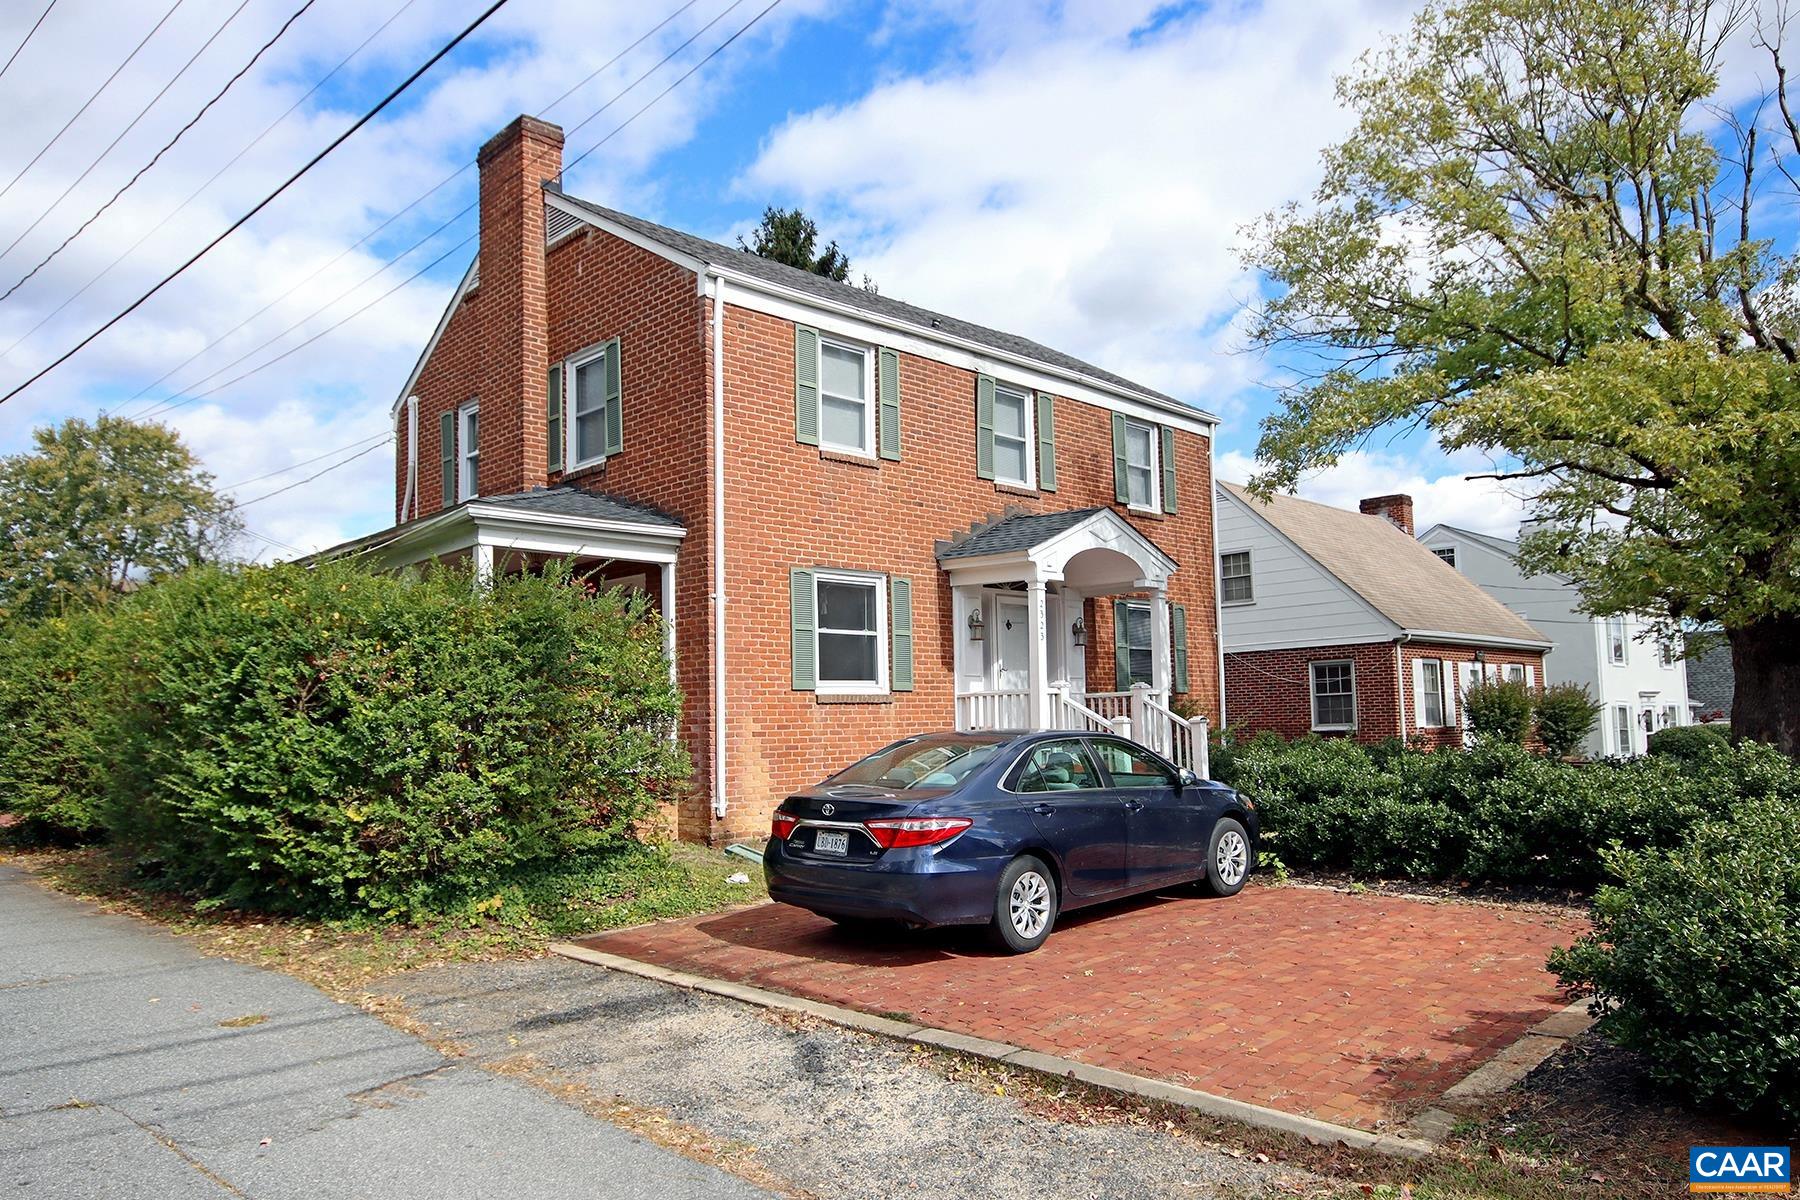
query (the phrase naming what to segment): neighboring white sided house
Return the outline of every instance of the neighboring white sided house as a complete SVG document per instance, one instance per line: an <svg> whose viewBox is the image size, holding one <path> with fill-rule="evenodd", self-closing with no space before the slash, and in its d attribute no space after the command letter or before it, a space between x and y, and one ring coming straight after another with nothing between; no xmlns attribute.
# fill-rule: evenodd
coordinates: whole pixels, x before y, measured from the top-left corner
<svg viewBox="0 0 1800 1200"><path fill-rule="evenodd" d="M1604 706L1600 720L1588 738L1583 751L1590 756L1644 754L1650 733L1668 726L1691 724L1686 672L1679 649L1660 643L1636 616L1594 617L1580 612L1578 591L1566 577L1552 575L1526 576L1516 565L1518 542L1438 523L1419 536L1424 545L1556 643L1544 659L1547 683L1580 683Z"/></svg>

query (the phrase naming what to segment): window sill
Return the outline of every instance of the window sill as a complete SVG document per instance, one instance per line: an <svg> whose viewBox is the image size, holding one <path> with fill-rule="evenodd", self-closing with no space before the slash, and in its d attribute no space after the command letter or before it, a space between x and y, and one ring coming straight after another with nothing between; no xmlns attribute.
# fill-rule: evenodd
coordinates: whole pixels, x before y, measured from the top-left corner
<svg viewBox="0 0 1800 1200"><path fill-rule="evenodd" d="M821 460L846 464L871 469L879 469L880 459L856 452L824 448L820 448L819 453Z"/></svg>
<svg viewBox="0 0 1800 1200"><path fill-rule="evenodd" d="M1319 733L1352 734L1358 731L1355 725L1313 725L1310 732Z"/></svg>
<svg viewBox="0 0 1800 1200"><path fill-rule="evenodd" d="M1133 505L1126 505L1127 512L1131 515L1149 519L1162 520L1171 515L1166 513L1159 508L1150 508Z"/></svg>
<svg viewBox="0 0 1800 1200"><path fill-rule="evenodd" d="M1039 489L1027 485L995 480L994 485L996 493L1033 498L1039 498L1041 494Z"/></svg>
<svg viewBox="0 0 1800 1200"><path fill-rule="evenodd" d="M1253 599L1248 600L1221 600L1221 607L1245 607L1252 606L1257 602Z"/></svg>
<svg viewBox="0 0 1800 1200"><path fill-rule="evenodd" d="M894 703L894 698L891 693L843 693L821 692L815 694L816 703L822 705L884 705Z"/></svg>

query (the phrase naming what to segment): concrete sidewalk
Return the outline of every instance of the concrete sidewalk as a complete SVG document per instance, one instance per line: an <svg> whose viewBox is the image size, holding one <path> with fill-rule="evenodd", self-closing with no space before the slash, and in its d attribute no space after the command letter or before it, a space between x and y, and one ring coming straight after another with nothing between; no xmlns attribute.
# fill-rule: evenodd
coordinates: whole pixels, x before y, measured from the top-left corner
<svg viewBox="0 0 1800 1200"><path fill-rule="evenodd" d="M0 866L0 1193L37 1198L376 1197L388 1198L625 1197L738 1200L767 1194L732 1176L656 1147L525 1086L450 1060L422 1042L285 975L205 957L169 934L46 891L19 870Z"/></svg>

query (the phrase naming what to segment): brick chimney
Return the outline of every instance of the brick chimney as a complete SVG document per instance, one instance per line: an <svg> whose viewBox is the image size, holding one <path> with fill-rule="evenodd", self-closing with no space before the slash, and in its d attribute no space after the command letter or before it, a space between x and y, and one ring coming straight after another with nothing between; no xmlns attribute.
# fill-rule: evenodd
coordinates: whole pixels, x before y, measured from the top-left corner
<svg viewBox="0 0 1800 1200"><path fill-rule="evenodd" d="M1361 499L1359 510L1364 514L1385 517L1409 536L1415 535L1412 497L1405 494L1392 494Z"/></svg>
<svg viewBox="0 0 1800 1200"><path fill-rule="evenodd" d="M479 152L479 293L481 322L480 425L479 491L484 495L514 493L545 484L547 477L543 393L548 365L548 328L543 183L560 179L564 138L561 127L522 115L486 143Z"/></svg>

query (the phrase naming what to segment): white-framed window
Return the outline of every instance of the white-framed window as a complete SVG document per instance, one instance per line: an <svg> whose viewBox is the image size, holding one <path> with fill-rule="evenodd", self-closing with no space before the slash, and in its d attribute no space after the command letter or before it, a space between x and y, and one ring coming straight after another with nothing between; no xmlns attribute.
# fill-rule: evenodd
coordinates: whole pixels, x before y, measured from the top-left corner
<svg viewBox="0 0 1800 1200"><path fill-rule="evenodd" d="M1662 715L1662 727L1667 728L1682 725L1682 714L1680 706L1671 704L1663 706Z"/></svg>
<svg viewBox="0 0 1800 1200"><path fill-rule="evenodd" d="M1124 423L1128 505L1132 508L1161 512L1160 437L1158 427L1151 424L1127 419Z"/></svg>
<svg viewBox="0 0 1800 1200"><path fill-rule="evenodd" d="M1444 665L1441 659L1423 659L1418 661L1418 722L1421 728L1443 728L1450 724L1447 716Z"/></svg>
<svg viewBox="0 0 1800 1200"><path fill-rule="evenodd" d="M1230 605L1254 603L1254 588L1252 576L1252 552L1247 550L1221 552L1220 559L1221 603Z"/></svg>
<svg viewBox="0 0 1800 1200"><path fill-rule="evenodd" d="M1615 753L1622 756L1635 753L1632 714L1630 706L1621 704L1613 707L1613 717Z"/></svg>
<svg viewBox="0 0 1800 1200"><path fill-rule="evenodd" d="M819 343L820 444L822 448L871 457L875 454L873 355L868 348L821 336Z"/></svg>
<svg viewBox="0 0 1800 1200"><path fill-rule="evenodd" d="M457 493L459 501L476 498L478 493L479 432L480 426L478 402L470 402L458 409L458 454Z"/></svg>
<svg viewBox="0 0 1800 1200"><path fill-rule="evenodd" d="M817 571L814 576L816 690L820 692L879 693L888 691L886 576L857 572Z"/></svg>
<svg viewBox="0 0 1800 1200"><path fill-rule="evenodd" d="M1128 684L1154 684L1154 663L1151 607L1148 603L1129 602L1125 605L1126 625L1124 643L1128 657Z"/></svg>
<svg viewBox="0 0 1800 1200"><path fill-rule="evenodd" d="M568 423L568 469L573 470L604 461L606 440L607 378L609 345L603 345L571 357L567 372L571 417Z"/></svg>
<svg viewBox="0 0 1800 1200"><path fill-rule="evenodd" d="M1521 664L1511 663L1503 665L1505 682L1523 684L1527 684L1527 674L1525 666Z"/></svg>
<svg viewBox="0 0 1800 1200"><path fill-rule="evenodd" d="M1457 566L1457 556L1455 547L1446 547L1442 548L1434 548L1432 552L1453 569Z"/></svg>
<svg viewBox="0 0 1800 1200"><path fill-rule="evenodd" d="M1676 667L1679 661L1675 644L1672 639L1666 637L1658 639L1659 664L1665 669L1672 669Z"/></svg>
<svg viewBox="0 0 1800 1200"><path fill-rule="evenodd" d="M1628 661L1628 638L1625 619L1622 615L1606 617L1604 624L1608 661L1615 665L1625 665Z"/></svg>
<svg viewBox="0 0 1800 1200"><path fill-rule="evenodd" d="M1312 728L1316 731L1346 731L1356 729L1356 711L1354 665L1351 660L1316 661L1309 665L1312 715Z"/></svg>
<svg viewBox="0 0 1800 1200"><path fill-rule="evenodd" d="M993 444L994 478L998 482L1029 488L1035 486L1034 474L1033 433L1034 414L1030 393L996 382L993 391Z"/></svg>

